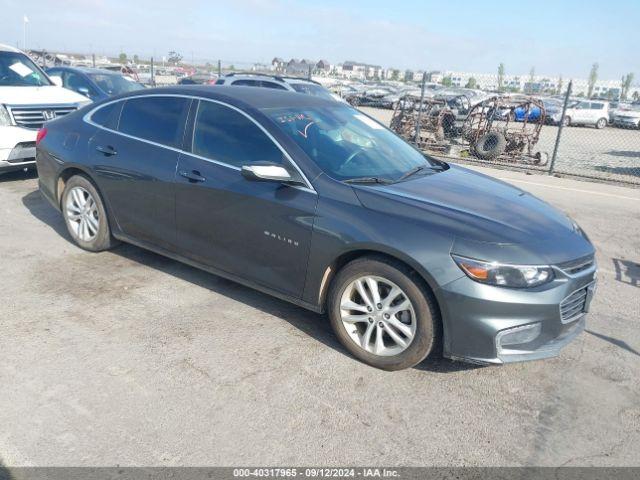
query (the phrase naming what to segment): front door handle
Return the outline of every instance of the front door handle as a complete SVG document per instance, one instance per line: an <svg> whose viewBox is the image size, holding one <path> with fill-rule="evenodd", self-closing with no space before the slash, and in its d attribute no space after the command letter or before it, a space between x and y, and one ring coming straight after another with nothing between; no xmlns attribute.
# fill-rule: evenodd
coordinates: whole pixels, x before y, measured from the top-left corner
<svg viewBox="0 0 640 480"><path fill-rule="evenodd" d="M111 146L97 146L96 149L99 152L105 155L106 156L112 156L117 155L117 151Z"/></svg>
<svg viewBox="0 0 640 480"><path fill-rule="evenodd" d="M192 172L184 171L179 171L179 174L183 177L188 179L190 183L201 182L205 182L206 178L200 175L200 172L195 170L190 171Z"/></svg>

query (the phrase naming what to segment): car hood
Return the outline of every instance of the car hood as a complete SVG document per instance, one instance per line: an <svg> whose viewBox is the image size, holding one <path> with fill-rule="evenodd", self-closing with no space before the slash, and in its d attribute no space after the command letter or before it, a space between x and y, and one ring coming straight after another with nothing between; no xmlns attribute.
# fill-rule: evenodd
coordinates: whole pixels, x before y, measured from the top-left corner
<svg viewBox="0 0 640 480"><path fill-rule="evenodd" d="M487 176L452 164L448 170L389 185L356 186L356 193L364 207L396 215L405 215L413 220L425 222L428 227L454 235L457 245L468 250L457 252L464 254L475 249L479 244L499 246L503 252L509 250L508 245L514 246L510 259L500 258L509 261L522 260L525 251L539 253L554 261L563 261L593 252L591 245L576 228L575 224L569 217L540 199L514 186Z"/></svg>
<svg viewBox="0 0 640 480"><path fill-rule="evenodd" d="M640 111L628 110L616 110L614 114L615 116L631 118L636 118L640 119Z"/></svg>
<svg viewBox="0 0 640 480"><path fill-rule="evenodd" d="M90 102L87 98L75 92L61 87L55 86L29 87L27 86L2 86L0 89L0 104L19 105L47 105L70 104L81 103L85 104Z"/></svg>

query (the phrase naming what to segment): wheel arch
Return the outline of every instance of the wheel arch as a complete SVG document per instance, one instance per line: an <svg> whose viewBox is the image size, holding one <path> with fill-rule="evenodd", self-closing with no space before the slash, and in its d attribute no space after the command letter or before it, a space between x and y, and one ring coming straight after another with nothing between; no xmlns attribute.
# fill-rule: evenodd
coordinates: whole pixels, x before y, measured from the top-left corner
<svg viewBox="0 0 640 480"><path fill-rule="evenodd" d="M82 175L88 178L94 185L97 188L96 182L93 179L89 172L84 168L80 166L76 165L65 166L65 168L59 172L55 185L55 197L59 206L62 200L62 195L67 182L70 178L76 175Z"/></svg>
<svg viewBox="0 0 640 480"><path fill-rule="evenodd" d="M413 278L423 286L429 292L433 295L440 319L442 320L442 311L440 306L441 302L437 284L429 272L420 265L416 261L400 252L389 249L366 245L355 247L339 254L323 271L323 279L320 285L320 290L318 296L320 311L326 311L327 299L327 295L334 280L338 272L347 264L352 261L362 257L379 258L401 264L409 269Z"/></svg>

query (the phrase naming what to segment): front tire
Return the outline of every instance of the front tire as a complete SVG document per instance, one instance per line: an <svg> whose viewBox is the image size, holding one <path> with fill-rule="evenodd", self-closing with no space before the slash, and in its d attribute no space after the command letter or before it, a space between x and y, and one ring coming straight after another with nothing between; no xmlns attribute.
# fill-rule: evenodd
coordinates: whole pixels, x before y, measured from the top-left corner
<svg viewBox="0 0 640 480"><path fill-rule="evenodd" d="M402 265L383 258L364 257L353 261L339 271L332 283L328 297L329 317L336 335L345 348L358 359L374 367L386 370L400 370L414 366L426 358L433 350L439 335L439 316L432 294L421 283L414 272Z"/></svg>
<svg viewBox="0 0 640 480"><path fill-rule="evenodd" d="M598 120L595 126L596 126L596 129L602 129L606 127L607 125L607 120L604 118L602 118Z"/></svg>
<svg viewBox="0 0 640 480"><path fill-rule="evenodd" d="M86 250L96 252L110 249L116 245L116 240L112 237L104 204L98 191L91 181L83 175L75 175L66 182L61 201L61 208L69 234L77 245Z"/></svg>
<svg viewBox="0 0 640 480"><path fill-rule="evenodd" d="M565 116L562 120L561 122L564 127L567 127L571 125L571 119L569 116Z"/></svg>

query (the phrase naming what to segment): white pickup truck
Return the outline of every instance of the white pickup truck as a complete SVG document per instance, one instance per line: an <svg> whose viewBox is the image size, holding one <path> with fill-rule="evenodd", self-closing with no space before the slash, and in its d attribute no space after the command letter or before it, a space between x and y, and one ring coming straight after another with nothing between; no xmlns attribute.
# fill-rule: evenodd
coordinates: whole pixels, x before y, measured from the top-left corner
<svg viewBox="0 0 640 480"><path fill-rule="evenodd" d="M35 142L38 129L46 122L71 112L90 101L86 97L56 85L29 57L17 49L0 44L0 174L10 171L35 167Z"/></svg>

